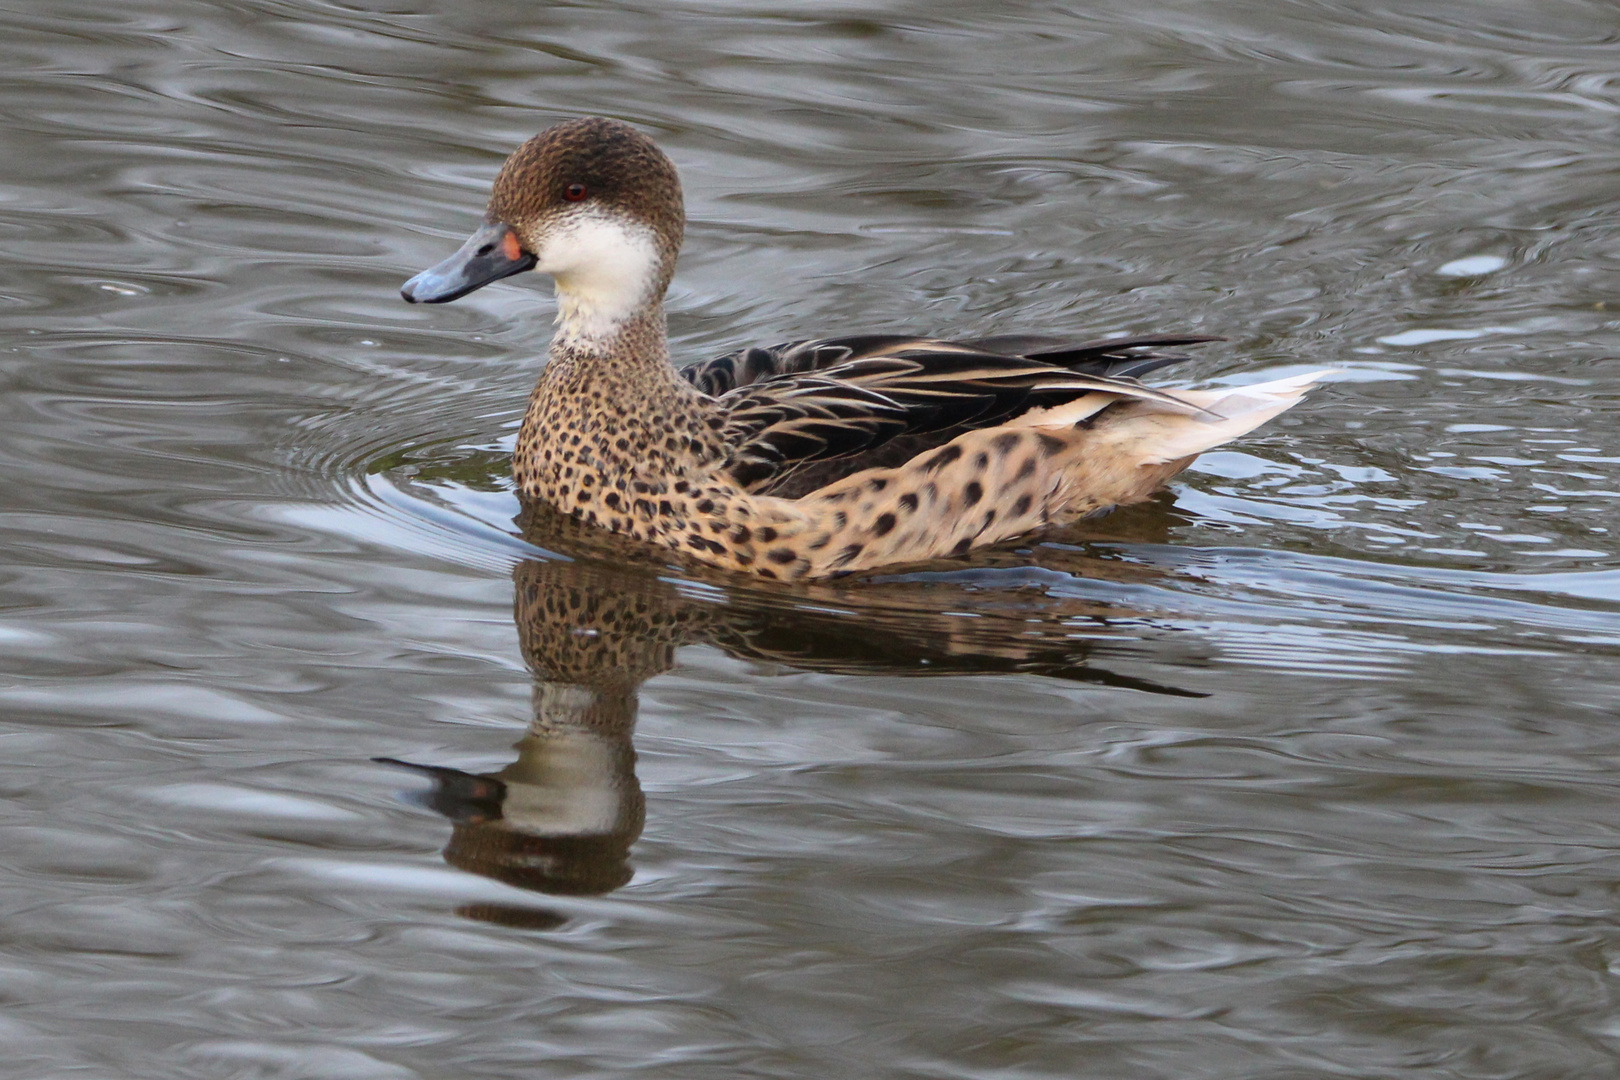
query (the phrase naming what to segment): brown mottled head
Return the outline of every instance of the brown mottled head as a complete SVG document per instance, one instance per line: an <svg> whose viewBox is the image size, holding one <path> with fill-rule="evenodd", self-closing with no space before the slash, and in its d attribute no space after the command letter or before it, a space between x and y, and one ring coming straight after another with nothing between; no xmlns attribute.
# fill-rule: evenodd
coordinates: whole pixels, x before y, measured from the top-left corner
<svg viewBox="0 0 1620 1080"><path fill-rule="evenodd" d="M609 340L626 321L657 306L669 282L684 232L684 207L675 167L650 139L625 123L599 117L559 123L526 142L507 159L496 179L483 225L454 256L409 280L401 292L410 302L443 302L530 267L552 275L556 282L564 338Z"/></svg>
<svg viewBox="0 0 1620 1080"><path fill-rule="evenodd" d="M527 141L507 159L494 183L485 221L506 223L523 236L545 227L548 222L583 211L622 216L649 226L674 251L680 247L684 229L684 209L679 181L673 164L651 140L626 123L595 117L559 123ZM524 245L533 252L538 245Z"/></svg>

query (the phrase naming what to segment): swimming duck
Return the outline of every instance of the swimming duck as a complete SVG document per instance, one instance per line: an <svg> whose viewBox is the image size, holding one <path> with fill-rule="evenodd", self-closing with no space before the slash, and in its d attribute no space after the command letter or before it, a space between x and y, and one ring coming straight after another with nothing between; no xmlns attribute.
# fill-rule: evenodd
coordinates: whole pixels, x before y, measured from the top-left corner
<svg viewBox="0 0 1620 1080"><path fill-rule="evenodd" d="M684 203L675 167L650 139L621 121L588 117L555 125L518 147L497 175L483 224L453 256L408 280L401 293L411 303L448 302L490 283L533 268L553 276L558 304L557 331L520 428L512 469L521 493L587 522L722 568L783 580L817 578L957 555L1146 498L1204 451L1249 431L1296 403L1315 380L1307 375L1213 392L1152 388L1137 377L1184 357L1161 350L1212 338L1158 336L1075 343L1011 335L963 342L886 335L833 338L742 350L680 371L670 362L663 302L684 233Z"/></svg>

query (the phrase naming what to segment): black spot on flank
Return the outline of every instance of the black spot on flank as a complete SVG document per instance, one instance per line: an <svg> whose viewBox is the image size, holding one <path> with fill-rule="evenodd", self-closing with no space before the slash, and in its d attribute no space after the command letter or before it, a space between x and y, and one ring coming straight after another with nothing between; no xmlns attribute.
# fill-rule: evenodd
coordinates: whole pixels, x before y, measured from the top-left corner
<svg viewBox="0 0 1620 1080"><path fill-rule="evenodd" d="M842 549L831 565L835 568L844 566L859 556L864 549L864 545L858 543L849 545Z"/></svg>
<svg viewBox="0 0 1620 1080"><path fill-rule="evenodd" d="M916 493L906 493L901 496L898 501L900 506L908 512L913 512L918 508L919 502L918 497Z"/></svg>
<svg viewBox="0 0 1620 1080"><path fill-rule="evenodd" d="M969 537L964 537L955 544L952 550L952 554L959 555L963 554L972 546L973 538Z"/></svg>
<svg viewBox="0 0 1620 1080"><path fill-rule="evenodd" d="M822 550L829 544L832 538L830 533L823 533L819 535L808 545L810 550Z"/></svg>
<svg viewBox="0 0 1620 1080"><path fill-rule="evenodd" d="M764 567L756 569L756 573L763 577L773 580L777 579L777 575L772 569Z"/></svg>
<svg viewBox="0 0 1620 1080"><path fill-rule="evenodd" d="M673 516L674 512L672 504L669 500L661 500L659 504L659 513L665 516Z"/></svg>
<svg viewBox="0 0 1620 1080"><path fill-rule="evenodd" d="M712 500L708 499L702 499L695 506L696 513L707 514L713 512L714 508L714 504Z"/></svg>
<svg viewBox="0 0 1620 1080"><path fill-rule="evenodd" d="M1038 440L1042 451L1045 456L1052 456L1064 449L1068 445L1063 439L1043 433L1038 435Z"/></svg>
<svg viewBox="0 0 1620 1080"><path fill-rule="evenodd" d="M731 538L734 543L746 543L750 541L752 537L752 530L746 526L741 524L734 526L731 532Z"/></svg>
<svg viewBox="0 0 1620 1080"><path fill-rule="evenodd" d="M992 446L998 453L1007 454L1019 441L1019 435L1012 433L1002 433L992 438Z"/></svg>
<svg viewBox="0 0 1620 1080"><path fill-rule="evenodd" d="M685 480L678 480L673 486L674 493L683 494L689 490L690 486L689 482Z"/></svg>
<svg viewBox="0 0 1620 1080"><path fill-rule="evenodd" d="M621 500L618 494L610 491L604 498L604 503L610 508L617 509L620 505Z"/></svg>
<svg viewBox="0 0 1620 1080"><path fill-rule="evenodd" d="M780 565L786 565L794 562L798 558L797 554L793 550L785 548L773 549L767 553L767 558Z"/></svg>
<svg viewBox="0 0 1620 1080"><path fill-rule="evenodd" d="M882 492L888 486L888 479L881 477L875 477L867 481L872 492Z"/></svg>
<svg viewBox="0 0 1620 1080"><path fill-rule="evenodd" d="M977 481L971 481L964 487L964 499L965 505L970 507L978 503L983 495L983 486Z"/></svg>
<svg viewBox="0 0 1620 1080"><path fill-rule="evenodd" d="M889 533L894 527L896 523L895 515L891 513L884 513L877 518L873 526L873 533L878 536L883 536Z"/></svg>
<svg viewBox="0 0 1620 1080"><path fill-rule="evenodd" d="M962 449L955 445L948 445L930 457L923 465L925 471L935 471L959 459L963 453Z"/></svg>
<svg viewBox="0 0 1620 1080"><path fill-rule="evenodd" d="M1012 513L1016 516L1021 516L1028 511L1032 503L1032 496L1026 493L1018 497L1013 506Z"/></svg>
<svg viewBox="0 0 1620 1080"><path fill-rule="evenodd" d="M982 532L990 527L997 517L997 511L993 508L986 511L983 523L980 530Z"/></svg>
<svg viewBox="0 0 1620 1080"><path fill-rule="evenodd" d="M1037 468L1037 460L1032 456L1024 461L1020 466L1018 471L1014 477L1014 481L1023 480L1033 475Z"/></svg>
<svg viewBox="0 0 1620 1080"><path fill-rule="evenodd" d="M765 526L758 530L758 540L762 543L770 543L776 540L779 532L773 527Z"/></svg>
<svg viewBox="0 0 1620 1080"><path fill-rule="evenodd" d="M975 456L974 463L974 469L981 471L985 470L989 464L989 457L987 453L981 451Z"/></svg>
<svg viewBox="0 0 1620 1080"><path fill-rule="evenodd" d="M842 511L837 511L834 516L834 524L835 528L841 530L847 526L848 522L848 516L846 512Z"/></svg>

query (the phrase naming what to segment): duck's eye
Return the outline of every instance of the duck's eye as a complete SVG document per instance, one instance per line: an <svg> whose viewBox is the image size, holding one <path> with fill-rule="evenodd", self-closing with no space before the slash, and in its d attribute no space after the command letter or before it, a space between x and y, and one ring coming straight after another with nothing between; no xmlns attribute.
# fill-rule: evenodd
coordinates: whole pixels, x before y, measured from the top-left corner
<svg viewBox="0 0 1620 1080"><path fill-rule="evenodd" d="M576 202L584 200L588 194L588 189L583 183L569 183L564 190L563 195L566 200Z"/></svg>

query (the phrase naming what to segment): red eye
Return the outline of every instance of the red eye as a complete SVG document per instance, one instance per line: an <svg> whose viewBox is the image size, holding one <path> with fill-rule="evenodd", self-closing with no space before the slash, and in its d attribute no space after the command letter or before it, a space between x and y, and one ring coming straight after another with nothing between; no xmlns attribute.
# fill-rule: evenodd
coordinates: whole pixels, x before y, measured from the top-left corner
<svg viewBox="0 0 1620 1080"><path fill-rule="evenodd" d="M584 183L569 183L564 190L563 195L566 200L575 202L584 200L588 196L588 191Z"/></svg>

